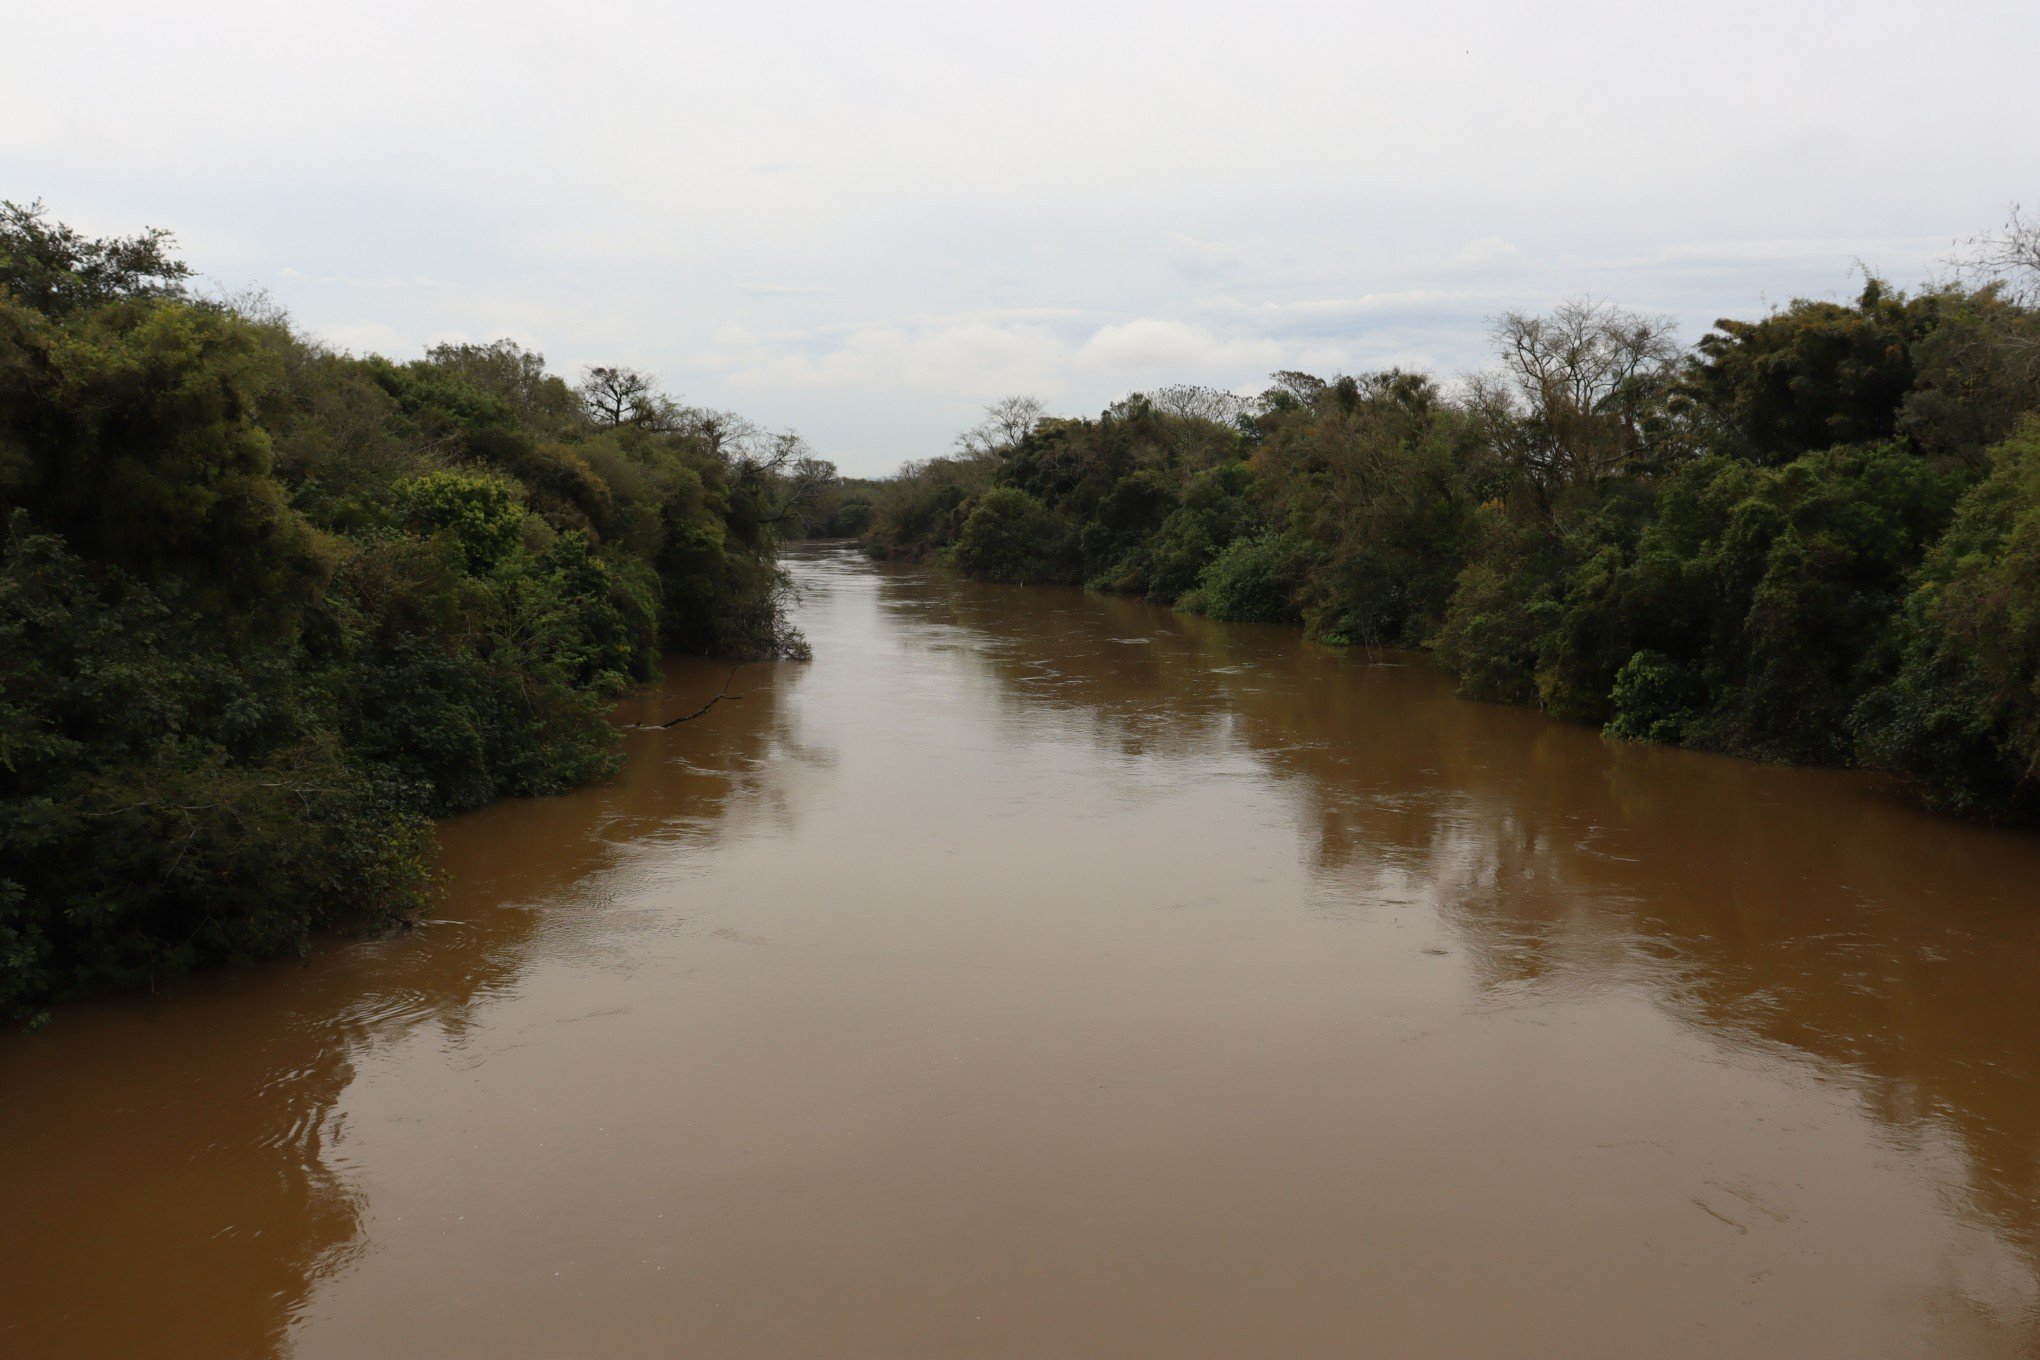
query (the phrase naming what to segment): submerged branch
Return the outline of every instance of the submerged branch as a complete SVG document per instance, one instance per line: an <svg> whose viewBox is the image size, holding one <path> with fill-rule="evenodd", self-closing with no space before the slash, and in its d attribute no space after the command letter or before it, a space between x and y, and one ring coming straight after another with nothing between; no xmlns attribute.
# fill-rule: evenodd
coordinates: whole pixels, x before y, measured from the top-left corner
<svg viewBox="0 0 2040 1360"><path fill-rule="evenodd" d="M629 724L625 726L637 729L667 729L702 717L725 699L740 701L745 697L740 694L733 695L728 692L735 675L743 663L733 665L720 692L700 708L695 711L662 723Z"/></svg>

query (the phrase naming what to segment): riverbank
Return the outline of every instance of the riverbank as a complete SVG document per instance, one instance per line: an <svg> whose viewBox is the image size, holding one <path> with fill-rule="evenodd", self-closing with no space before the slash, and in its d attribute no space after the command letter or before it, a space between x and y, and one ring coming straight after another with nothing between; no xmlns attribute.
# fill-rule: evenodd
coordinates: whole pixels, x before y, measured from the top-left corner
<svg viewBox="0 0 2040 1360"><path fill-rule="evenodd" d="M863 517L874 556L942 559L978 581L1089 586L1228 620L1295 624L1329 644L1428 646L1470 697L1531 706L1621 737L1786 763L1868 767L1894 774L1936 809L1995 824L2040 818L2040 577L2032 563L2040 513L2040 315L1999 288L1939 285L1910 296L1872 278L1853 305L1798 300L1755 322L1722 321L1689 350L1674 343L1663 319L1587 302L1496 318L1497 368L1454 387L1402 370L1328 379L1286 371L1255 397L1182 386L1132 394L1091 418L1049 417L1037 403L1006 401L959 439L960 455L913 464L842 518Z"/></svg>
<svg viewBox="0 0 2040 1360"><path fill-rule="evenodd" d="M0 513L0 1020L40 1021L53 1001L115 989L150 989L195 967L301 953L313 931L345 922L413 920L427 908L430 819L502 799L556 792L608 776L618 757L607 707L670 652L788 657L806 646L787 625L776 548L797 438L765 435L727 413L685 408L629 369L592 367L575 388L514 342L439 345L409 363L331 351L260 299L232 305L192 294L165 233L95 241L11 203L0 210Z"/></svg>

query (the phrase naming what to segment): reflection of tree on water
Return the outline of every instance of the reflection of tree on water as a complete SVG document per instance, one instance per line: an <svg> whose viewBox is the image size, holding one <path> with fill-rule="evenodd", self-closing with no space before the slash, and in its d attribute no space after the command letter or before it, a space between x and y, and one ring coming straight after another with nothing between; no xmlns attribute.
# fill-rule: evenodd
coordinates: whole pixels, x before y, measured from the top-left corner
<svg viewBox="0 0 2040 1360"><path fill-rule="evenodd" d="M1572 995L1607 986L1640 987L1661 1009L1731 1045L1782 1046L1851 1085L1895 1139L1918 1145L1944 1129L1960 1142L1972 1210L1991 1219L2031 1262L2040 1250L2040 992L2040 921L2028 898L2040 875L2040 840L1972 828L1915 811L1859 777L1605 742L1594 731L1452 697L1449 681L1419 656L1342 654L1310 646L1289 630L1216 624L1119 599L908 579L893 584L893 607L914 626L953 629L968 639L1015 714L1053 712L1058 733L1124 757L1166 756L1237 741L1296 798L1311 839L1319 900L1360 913L1397 898L1431 902L1461 937L1475 976L1490 993Z"/></svg>
<svg viewBox="0 0 2040 1360"><path fill-rule="evenodd" d="M515 986L545 932L589 928L587 910L634 841L713 838L757 820L783 821L789 810L771 791L773 757L787 739L781 700L800 668L763 664L746 670L744 703L719 705L712 721L627 737L631 758L615 781L560 797L499 804L443 825L440 858L449 878L440 921L414 934L328 946L308 966L270 965L232 976L195 979L166 1003L120 1000L69 1008L44 1035L0 1038L0 1223L0 1352L12 1354L251 1356L276 1353L314 1282L361 1251L364 1209L349 1188L344 1095L358 1068L383 1045L430 1028L455 1045L491 996ZM623 706L628 720L713 690L724 672L708 662L670 665L665 684Z"/></svg>

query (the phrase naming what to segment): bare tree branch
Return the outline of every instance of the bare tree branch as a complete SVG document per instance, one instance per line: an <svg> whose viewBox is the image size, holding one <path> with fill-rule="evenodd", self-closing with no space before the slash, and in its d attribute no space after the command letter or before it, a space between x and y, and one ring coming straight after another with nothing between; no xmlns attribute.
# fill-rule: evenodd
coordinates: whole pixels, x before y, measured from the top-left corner
<svg viewBox="0 0 2040 1360"><path fill-rule="evenodd" d="M697 710L665 722L644 724L627 724L632 728L641 730L666 729L695 720L705 715L723 700L740 701L745 697L741 694L733 695L728 693L729 687L742 664L738 663L732 667L720 692Z"/></svg>

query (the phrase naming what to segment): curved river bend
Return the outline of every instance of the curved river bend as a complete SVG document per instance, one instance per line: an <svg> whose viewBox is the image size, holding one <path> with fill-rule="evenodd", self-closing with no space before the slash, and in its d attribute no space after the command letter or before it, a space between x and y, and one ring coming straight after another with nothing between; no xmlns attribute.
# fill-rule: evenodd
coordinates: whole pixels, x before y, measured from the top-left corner
<svg viewBox="0 0 2040 1360"><path fill-rule="evenodd" d="M742 671L743 700L669 732L633 732L622 778L566 797L497 806L445 825L446 920L411 936L331 946L316 961L195 980L172 998L71 1006L44 1035L0 1039L0 1352L10 1356L589 1357L1996 1357L2040 1354L2040 841L1931 819L1858 777L1605 743L1590 731L1460 700L1421 658L1323 651L1285 630L1219 625L1105 597L969 585L816 545L792 554L816 662ZM625 716L663 718L699 705L725 670L684 663Z"/></svg>

